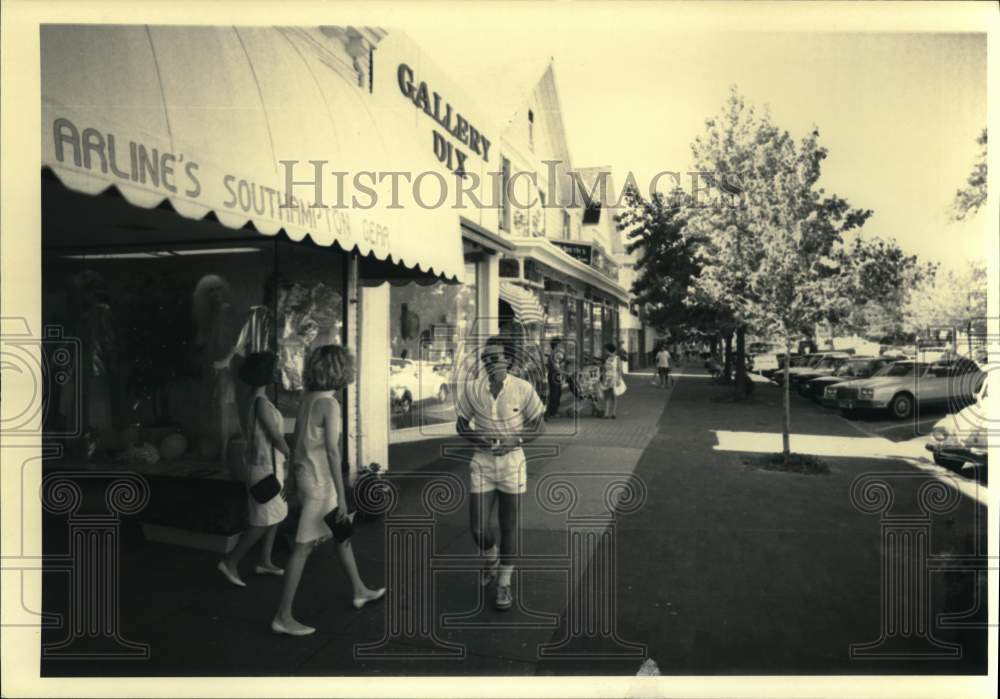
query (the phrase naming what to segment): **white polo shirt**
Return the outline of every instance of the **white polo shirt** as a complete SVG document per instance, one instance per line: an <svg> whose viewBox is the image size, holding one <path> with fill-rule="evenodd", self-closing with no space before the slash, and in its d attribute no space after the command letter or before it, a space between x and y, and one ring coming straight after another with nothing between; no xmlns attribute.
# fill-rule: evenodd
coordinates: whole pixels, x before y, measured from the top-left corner
<svg viewBox="0 0 1000 699"><path fill-rule="evenodd" d="M460 396L455 411L475 429L489 438L509 437L521 434L525 423L536 419L544 412L544 406L530 382L508 373L496 398L491 394L488 376L483 376L471 382ZM494 454L486 449L477 449L470 461L470 491L475 494L495 490L510 494L523 494L527 488L526 460L523 449L517 448L503 454Z"/></svg>
<svg viewBox="0 0 1000 699"><path fill-rule="evenodd" d="M512 375L508 373L495 400L491 392L488 376L482 376L471 382L461 394L456 406L456 413L467 420L474 429L491 437L499 438L518 435L522 432L525 422L530 422L538 418L545 409L531 382Z"/></svg>

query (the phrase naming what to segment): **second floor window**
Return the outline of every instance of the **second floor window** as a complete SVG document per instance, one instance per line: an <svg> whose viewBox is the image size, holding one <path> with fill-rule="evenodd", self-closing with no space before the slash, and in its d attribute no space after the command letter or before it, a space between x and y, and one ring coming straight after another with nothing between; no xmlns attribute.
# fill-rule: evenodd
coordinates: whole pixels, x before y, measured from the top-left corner
<svg viewBox="0 0 1000 699"><path fill-rule="evenodd" d="M569 213L563 209L562 216L562 238L565 240L571 240L571 221Z"/></svg>
<svg viewBox="0 0 1000 699"><path fill-rule="evenodd" d="M529 147L533 152L534 148L534 135L533 131L534 123L534 115L532 110L528 110L528 133Z"/></svg>

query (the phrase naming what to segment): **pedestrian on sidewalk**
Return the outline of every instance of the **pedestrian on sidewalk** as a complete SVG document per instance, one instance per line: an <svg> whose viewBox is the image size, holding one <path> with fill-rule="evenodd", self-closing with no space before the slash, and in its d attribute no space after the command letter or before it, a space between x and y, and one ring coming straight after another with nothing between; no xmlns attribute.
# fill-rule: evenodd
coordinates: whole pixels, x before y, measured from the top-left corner
<svg viewBox="0 0 1000 699"><path fill-rule="evenodd" d="M295 481L301 497L302 508L292 553L287 564L280 606L272 622L272 629L275 633L302 636L311 634L316 630L299 622L293 616L294 598L308 557L317 545L334 537L324 518L336 509L336 524L343 525L348 515L340 457L341 407L336 395L356 378L354 360L348 350L336 345L326 345L313 350L307 361L303 375L305 391L298 411L294 441L294 465ZM358 609L384 595L385 587L373 591L364 584L359 573L349 538L337 544L340 561L352 584L354 607Z"/></svg>
<svg viewBox="0 0 1000 699"><path fill-rule="evenodd" d="M661 387L666 388L670 385L671 381L670 375L672 358L667 346L663 345L660 350L656 355L657 367Z"/></svg>
<svg viewBox="0 0 1000 699"><path fill-rule="evenodd" d="M481 576L481 585L486 586L497 580L495 607L499 610L509 610L513 605L511 586L519 536L518 529L521 497L526 491L526 461L522 446L538 437L544 430L544 406L530 382L507 373L510 358L506 352L503 338L494 336L488 339L481 353L483 369L461 396L456 407L458 433L477 448L470 462L470 526L473 537L486 560ZM492 524L494 509L498 510L499 537Z"/></svg>
<svg viewBox="0 0 1000 699"><path fill-rule="evenodd" d="M259 575L283 575L284 571L272 562L273 547L278 526L288 515L287 496L285 489L285 463L290 451L283 434L281 414L268 398L266 388L273 383L277 359L273 352L257 352L249 355L242 363L238 373L239 379L254 392L250 396L245 430L246 444L244 459L248 491L248 529L242 533L235 548L217 564L217 568L231 583L239 587L247 586L239 574L239 564L252 547L263 539L255 572ZM282 487L281 492L262 504L249 493L250 488L273 474Z"/></svg>
<svg viewBox="0 0 1000 699"><path fill-rule="evenodd" d="M600 384L603 393L604 409L603 418L608 419L616 419L618 395L623 392L624 381L621 361L617 353L615 343L607 343L605 347L606 353L602 364Z"/></svg>
<svg viewBox="0 0 1000 699"><path fill-rule="evenodd" d="M564 373L565 355L562 349L561 338L553 338L551 342L547 369L548 391L548 404L547 417L552 418L557 417L561 400L562 385Z"/></svg>

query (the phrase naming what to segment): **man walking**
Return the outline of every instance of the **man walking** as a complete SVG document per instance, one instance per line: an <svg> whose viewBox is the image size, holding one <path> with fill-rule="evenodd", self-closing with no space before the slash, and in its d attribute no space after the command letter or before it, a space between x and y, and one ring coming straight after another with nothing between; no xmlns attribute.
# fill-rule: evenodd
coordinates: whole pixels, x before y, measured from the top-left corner
<svg viewBox="0 0 1000 699"><path fill-rule="evenodd" d="M666 345L663 345L656 356L658 372L661 387L667 388L671 382L670 376L671 362L671 355Z"/></svg>
<svg viewBox="0 0 1000 699"><path fill-rule="evenodd" d="M526 461L522 445L535 439L542 433L545 406L530 383L507 372L509 362L503 338L490 337L482 351L481 358L485 372L474 379L460 397L456 409L458 434L475 446L476 450L470 462L470 526L473 537L486 559L480 582L485 586L497 579L495 607L503 612L514 606L511 585L518 535L520 498L526 491ZM493 509L498 509L499 538L492 526Z"/></svg>

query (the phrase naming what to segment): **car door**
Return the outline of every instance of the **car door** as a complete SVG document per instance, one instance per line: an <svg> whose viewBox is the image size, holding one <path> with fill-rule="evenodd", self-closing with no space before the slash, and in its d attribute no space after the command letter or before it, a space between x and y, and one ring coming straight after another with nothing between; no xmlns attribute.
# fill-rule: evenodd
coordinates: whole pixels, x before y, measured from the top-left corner
<svg viewBox="0 0 1000 699"><path fill-rule="evenodd" d="M916 384L918 393L917 399L922 405L935 404L942 404L947 403L950 391L953 368L949 362L937 362L926 366L923 372L919 377Z"/></svg>

